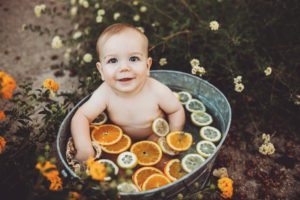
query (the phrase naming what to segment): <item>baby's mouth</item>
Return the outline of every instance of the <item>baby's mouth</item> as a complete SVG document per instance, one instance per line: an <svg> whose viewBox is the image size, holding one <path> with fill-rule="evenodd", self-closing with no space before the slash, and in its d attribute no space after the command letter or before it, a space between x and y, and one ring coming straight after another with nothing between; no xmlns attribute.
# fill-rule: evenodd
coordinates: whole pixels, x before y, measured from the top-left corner
<svg viewBox="0 0 300 200"><path fill-rule="evenodd" d="M118 81L125 82L129 81L135 78L121 78L123 79L118 79Z"/></svg>

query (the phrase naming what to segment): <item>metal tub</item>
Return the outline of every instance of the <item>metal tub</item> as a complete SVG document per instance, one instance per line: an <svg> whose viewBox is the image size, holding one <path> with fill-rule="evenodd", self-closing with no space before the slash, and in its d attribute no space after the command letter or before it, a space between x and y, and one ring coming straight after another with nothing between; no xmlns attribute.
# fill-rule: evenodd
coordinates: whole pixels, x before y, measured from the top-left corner
<svg viewBox="0 0 300 200"><path fill-rule="evenodd" d="M121 193L122 199L174 199L178 193L189 194L199 191L204 187L211 172L214 161L227 135L231 121L231 108L225 96L215 87L206 81L198 77L186 73L168 70L156 70L151 72L151 76L168 86L173 90L177 91L181 91L183 90L191 93L193 97L201 100L207 108L207 112L213 116L214 120L214 125L222 132L222 138L217 147L215 154L210 157L197 169L180 179L165 186L153 190L136 193ZM70 176L77 179L77 176L67 164L65 156L67 139L70 135L70 122L77 108L85 102L90 96L88 96L83 99L71 110L62 123L59 130L56 143L59 158L64 168L61 173L65 176ZM199 140L199 127L196 127L190 123L190 120L186 120L188 121L185 127L185 130L193 134L194 139ZM194 187L195 182L199 182L199 187ZM189 118L189 114L187 113L186 117ZM191 149L195 149L192 145ZM191 152L195 152L195 150L191 150Z"/></svg>

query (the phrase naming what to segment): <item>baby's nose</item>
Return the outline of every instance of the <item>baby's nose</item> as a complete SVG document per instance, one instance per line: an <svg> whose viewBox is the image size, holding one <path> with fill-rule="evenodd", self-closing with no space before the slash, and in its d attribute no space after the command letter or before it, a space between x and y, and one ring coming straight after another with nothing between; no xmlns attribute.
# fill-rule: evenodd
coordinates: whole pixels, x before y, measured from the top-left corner
<svg viewBox="0 0 300 200"><path fill-rule="evenodd" d="M130 67L128 63L122 63L120 67L120 71L129 71L130 69Z"/></svg>

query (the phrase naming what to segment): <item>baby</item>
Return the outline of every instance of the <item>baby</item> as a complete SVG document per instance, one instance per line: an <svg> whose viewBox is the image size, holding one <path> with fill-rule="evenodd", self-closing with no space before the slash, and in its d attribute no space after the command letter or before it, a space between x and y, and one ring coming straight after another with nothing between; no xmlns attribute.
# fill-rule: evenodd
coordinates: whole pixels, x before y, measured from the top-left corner
<svg viewBox="0 0 300 200"><path fill-rule="evenodd" d="M101 112L106 111L111 122L117 125L128 135L135 140L139 140L146 139L155 140L155 135L152 130L152 123L156 118L161 117L167 118L170 127L170 131L182 130L185 123L185 115L183 107L177 98L167 86L154 79L149 77L152 60L148 55L148 39L143 33L131 25L125 24L113 24L104 30L98 39L96 47L99 57L99 61L96 66L101 75L103 82L93 93L91 97L78 109L71 121L71 131L77 151L75 158L81 161L87 160L90 156L94 156L94 151L92 146L89 128L89 125Z"/></svg>

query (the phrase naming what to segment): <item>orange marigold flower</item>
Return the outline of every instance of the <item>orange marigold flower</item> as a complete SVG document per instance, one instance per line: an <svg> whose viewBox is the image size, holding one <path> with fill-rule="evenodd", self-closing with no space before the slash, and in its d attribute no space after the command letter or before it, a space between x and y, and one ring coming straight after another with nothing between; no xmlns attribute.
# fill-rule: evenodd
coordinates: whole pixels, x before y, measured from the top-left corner
<svg viewBox="0 0 300 200"><path fill-rule="evenodd" d="M92 179L101 181L104 180L104 179L106 175L106 169L104 164L94 161L94 159L93 158L89 158L86 162L88 168L89 174L92 178Z"/></svg>
<svg viewBox="0 0 300 200"><path fill-rule="evenodd" d="M233 180L227 177L223 177L218 180L218 187L221 191L222 192L222 196L225 198L231 198L233 194Z"/></svg>
<svg viewBox="0 0 300 200"><path fill-rule="evenodd" d="M51 183L49 189L53 191L63 190L61 189L63 189L62 185L62 181L60 177L57 176L55 179L51 180Z"/></svg>
<svg viewBox="0 0 300 200"><path fill-rule="evenodd" d="M73 191L69 192L69 196L68 200L76 200L80 198L80 194L77 192L71 192Z"/></svg>
<svg viewBox="0 0 300 200"><path fill-rule="evenodd" d="M43 87L52 91L55 92L59 89L59 84L52 79L46 79L45 81L44 79L43 86Z"/></svg>
<svg viewBox="0 0 300 200"><path fill-rule="evenodd" d="M9 75L4 72L0 71L0 94L4 99L8 99L12 98L13 92L15 90L16 86L16 81Z"/></svg>
<svg viewBox="0 0 300 200"><path fill-rule="evenodd" d="M4 112L5 111L0 111L0 121L3 121L6 117L6 116Z"/></svg>
<svg viewBox="0 0 300 200"><path fill-rule="evenodd" d="M6 145L6 142L5 137L4 139L1 135L0 137L0 154L3 153Z"/></svg>
<svg viewBox="0 0 300 200"><path fill-rule="evenodd" d="M48 161L46 161L46 162L42 164L43 163L38 162L35 167L41 172L43 176L45 176L51 183L49 189L54 191L61 190L62 188L62 181L60 177L59 178L59 173L55 164L53 164Z"/></svg>

